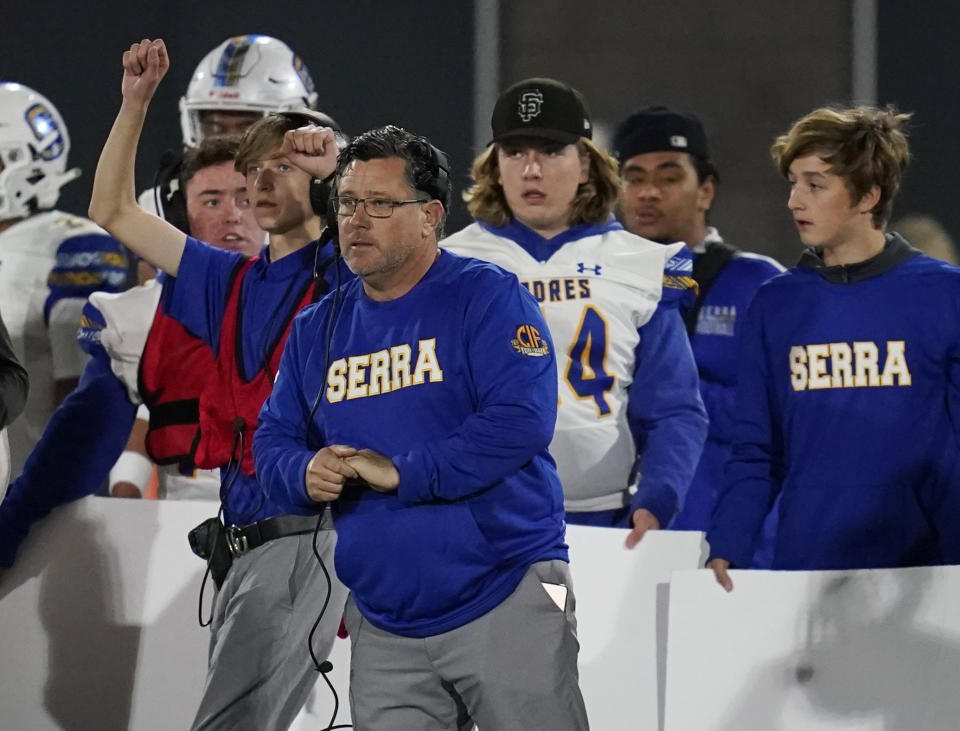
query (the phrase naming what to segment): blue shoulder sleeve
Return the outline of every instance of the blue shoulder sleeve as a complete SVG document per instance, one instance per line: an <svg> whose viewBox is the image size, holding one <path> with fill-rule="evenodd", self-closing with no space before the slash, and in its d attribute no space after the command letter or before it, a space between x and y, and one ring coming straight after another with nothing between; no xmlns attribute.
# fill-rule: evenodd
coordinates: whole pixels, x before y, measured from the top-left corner
<svg viewBox="0 0 960 731"><path fill-rule="evenodd" d="M177 277L169 277L164 280L161 305L165 314L177 320L209 346L216 352L219 344L220 330L225 310L229 284L236 267L245 257L241 254L218 249L188 236Z"/></svg>
<svg viewBox="0 0 960 731"><path fill-rule="evenodd" d="M94 355L95 351L101 348L101 334L106 325L106 321L99 309L88 300L84 305L81 317L80 327L77 333L77 341L82 350L89 355Z"/></svg>
<svg viewBox="0 0 960 731"><path fill-rule="evenodd" d="M87 298L92 292L100 290L114 292L124 291L127 284L128 259L125 251L119 242L105 234L89 233L66 238L58 247L55 264L48 276L49 293L44 308L44 319L48 322L51 309L59 300L69 298Z"/></svg>
<svg viewBox="0 0 960 731"><path fill-rule="evenodd" d="M664 268L662 291L660 305L684 310L692 306L696 299L698 290L697 284L693 277L693 254L685 247L672 257L666 264Z"/></svg>

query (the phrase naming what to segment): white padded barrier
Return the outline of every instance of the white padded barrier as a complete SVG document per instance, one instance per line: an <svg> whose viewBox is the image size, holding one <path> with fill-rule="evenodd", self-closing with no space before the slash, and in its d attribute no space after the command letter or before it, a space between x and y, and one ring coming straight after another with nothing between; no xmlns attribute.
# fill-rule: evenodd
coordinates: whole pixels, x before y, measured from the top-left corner
<svg viewBox="0 0 960 731"><path fill-rule="evenodd" d="M205 674L208 632L197 624L197 599L204 566L188 549L186 534L190 528L216 512L216 504L191 501L147 501L89 498L56 511L33 529L14 567L0 575L0 727L14 729L129 729L188 728L198 702ZM568 528L579 627L581 682L593 730L658 729L665 669L667 583L673 570L694 568L702 560L703 542L701 533L652 533L632 552L623 548L624 531L573 526ZM320 680L293 730L324 729L332 711L332 694ZM337 640L331 658L334 668L330 676L341 697L337 723L348 722L349 641Z"/></svg>

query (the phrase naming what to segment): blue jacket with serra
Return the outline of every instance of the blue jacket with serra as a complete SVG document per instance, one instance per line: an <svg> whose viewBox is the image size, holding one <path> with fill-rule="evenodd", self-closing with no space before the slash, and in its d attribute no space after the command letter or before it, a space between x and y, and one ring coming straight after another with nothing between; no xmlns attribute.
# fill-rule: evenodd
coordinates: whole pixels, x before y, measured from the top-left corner
<svg viewBox="0 0 960 731"><path fill-rule="evenodd" d="M563 496L553 460L547 450L556 420L557 382L553 346L535 300L512 275L492 265L443 252L420 282L402 297L383 302L367 298L359 279L343 286L327 344L333 293L297 316L285 350L275 388L262 411L254 448L258 477L274 499L320 510L305 491L304 476L309 459L326 443L372 449L391 458L401 476L397 492L379 493L367 487L347 487L333 506L338 534L336 573L350 589L362 614L377 627L404 636L425 637L460 627L491 610L513 592L529 566L537 561L568 558L564 541Z"/></svg>
<svg viewBox="0 0 960 731"><path fill-rule="evenodd" d="M779 493L779 523L772 568L789 569L879 568L960 563L960 353L960 269L920 254L896 234L888 234L885 249L874 258L852 265L826 267L811 249L798 266L762 285L747 313L738 383L734 447L708 533L712 556L727 559L735 566L748 567L762 520Z"/></svg>

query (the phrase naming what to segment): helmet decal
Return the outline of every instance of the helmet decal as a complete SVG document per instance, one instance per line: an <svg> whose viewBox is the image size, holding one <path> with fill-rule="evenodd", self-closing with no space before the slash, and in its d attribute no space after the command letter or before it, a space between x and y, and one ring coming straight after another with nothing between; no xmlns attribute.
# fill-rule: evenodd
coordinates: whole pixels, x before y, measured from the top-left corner
<svg viewBox="0 0 960 731"><path fill-rule="evenodd" d="M312 78L308 69L298 55L294 54L293 59L293 68L301 80L309 95L315 92L315 87Z"/></svg>
<svg viewBox="0 0 960 731"><path fill-rule="evenodd" d="M55 159L64 153L65 147L60 129L53 115L43 103L35 103L25 111L25 119L36 140L40 142L46 140L52 135L56 135L55 139L46 143L37 153L38 157L49 162Z"/></svg>
<svg viewBox="0 0 960 731"><path fill-rule="evenodd" d="M243 68L246 57L254 41L260 36L253 34L244 36L238 36L230 39L219 58L213 75L216 87L235 86L243 75Z"/></svg>

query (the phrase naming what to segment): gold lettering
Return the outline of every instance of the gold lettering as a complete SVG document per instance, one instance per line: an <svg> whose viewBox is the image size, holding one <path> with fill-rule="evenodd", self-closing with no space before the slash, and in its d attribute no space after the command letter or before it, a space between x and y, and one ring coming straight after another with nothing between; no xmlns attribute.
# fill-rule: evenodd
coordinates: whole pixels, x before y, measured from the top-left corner
<svg viewBox="0 0 960 731"><path fill-rule="evenodd" d="M390 360L389 351L385 350L381 350L371 354L370 381L370 385L368 395L378 395L382 393L388 393L391 391Z"/></svg>
<svg viewBox="0 0 960 731"><path fill-rule="evenodd" d="M849 344L841 342L829 344L832 375L832 388L838 388L842 387L848 388L853 386L852 352Z"/></svg>
<svg viewBox="0 0 960 731"><path fill-rule="evenodd" d="M791 375L791 382L792 386L795 391L802 391L806 389L807 385L808 375L806 365L807 360L806 349L802 346L793 346L790 350L789 356Z"/></svg>
<svg viewBox="0 0 960 731"><path fill-rule="evenodd" d="M410 364L412 351L408 344L405 344L391 347L390 351L391 363L392 385L392 390L397 390L411 385Z"/></svg>
<svg viewBox="0 0 960 731"><path fill-rule="evenodd" d="M853 346L855 366L854 386L858 387L873 386L880 386L878 367L879 352L875 343L868 341L854 341Z"/></svg>
<svg viewBox="0 0 960 731"><path fill-rule="evenodd" d="M346 389L346 380L345 376L347 368L347 364L346 359L340 358L332 363L328 371L326 395L328 402L333 403L339 402L343 399Z"/></svg>
<svg viewBox="0 0 960 731"><path fill-rule="evenodd" d="M905 341L887 341L887 355L886 360L881 378L881 385L886 386L893 386L894 376L897 376L899 386L910 386L912 383L912 377L907 364L905 356Z"/></svg>
<svg viewBox="0 0 960 731"><path fill-rule="evenodd" d="M349 400L364 397L368 395L367 377L366 368L370 362L370 356L368 355L352 356L349 359L349 368L347 398Z"/></svg>
<svg viewBox="0 0 960 731"><path fill-rule="evenodd" d="M807 353L809 373L809 382L808 386L811 390L828 388L832 385L830 377L826 375L827 365L826 359L829 352L828 346L824 344L807 345Z"/></svg>
<svg viewBox="0 0 960 731"><path fill-rule="evenodd" d="M441 382L443 379L443 372L440 367L435 351L436 339L419 340L419 350L418 357L413 376L413 383L417 385L421 384L425 382L425 374L429 372L429 378L430 382Z"/></svg>

